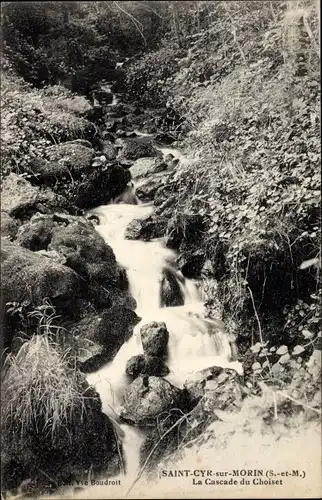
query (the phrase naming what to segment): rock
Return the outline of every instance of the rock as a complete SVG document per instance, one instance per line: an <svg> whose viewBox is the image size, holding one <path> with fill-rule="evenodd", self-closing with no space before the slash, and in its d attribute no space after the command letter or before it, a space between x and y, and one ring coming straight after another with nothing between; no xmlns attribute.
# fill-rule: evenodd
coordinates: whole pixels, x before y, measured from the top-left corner
<svg viewBox="0 0 322 500"><path fill-rule="evenodd" d="M122 193L131 179L131 175L129 171L122 168L121 166L108 164L101 170L95 171L88 175L84 181L78 186L75 198L75 203L79 208L86 209L101 205L107 204L110 200L115 198Z"/></svg>
<svg viewBox="0 0 322 500"><path fill-rule="evenodd" d="M120 414L122 419L132 424L142 426L157 424L157 419L160 414L168 411L174 408L184 408L185 404L185 392L175 387L167 381L158 377L144 375L140 375L131 383L124 396L124 402Z"/></svg>
<svg viewBox="0 0 322 500"><path fill-rule="evenodd" d="M1 223L1 235L2 237L6 237L10 240L14 240L17 234L19 227L19 222L13 218L6 212L2 210L1 211L1 215L0 219Z"/></svg>
<svg viewBox="0 0 322 500"><path fill-rule="evenodd" d="M131 357L127 362L126 367L126 373L130 376L134 378L142 374L150 376L163 377L169 374L170 370L161 358L145 355L140 354L136 356Z"/></svg>
<svg viewBox="0 0 322 500"><path fill-rule="evenodd" d="M156 217L152 214L144 218L139 219L135 219L130 222L126 228L124 238L131 240L137 240L150 241L151 239L163 237L165 232L166 226L166 220Z"/></svg>
<svg viewBox="0 0 322 500"><path fill-rule="evenodd" d="M171 249L178 250L182 242L184 241L189 244L194 244L196 241L196 239L200 239L205 228L204 220L201 215L197 214L180 213L176 218L170 219L167 229L166 236L166 246Z"/></svg>
<svg viewBox="0 0 322 500"><path fill-rule="evenodd" d="M177 262L178 267L181 271L184 276L190 279L201 277L200 276L201 271L206 259L205 251L201 248L196 248L198 249L193 249L182 252L179 255Z"/></svg>
<svg viewBox="0 0 322 500"><path fill-rule="evenodd" d="M57 251L53 250L49 251L45 250L40 250L36 252L36 253L45 257L53 260L53 261L64 265L67 262L65 257L59 254Z"/></svg>
<svg viewBox="0 0 322 500"><path fill-rule="evenodd" d="M49 189L43 190L33 185L18 175L12 173L4 179L2 185L2 209L12 217L24 220L28 220L33 215L37 212L44 213L52 213L57 210L68 213L77 213L75 208L65 197L56 194Z"/></svg>
<svg viewBox="0 0 322 500"><path fill-rule="evenodd" d="M157 191L163 186L167 184L169 178L169 174L166 172L162 172L153 175L149 175L149 176L142 179L137 184L136 194L140 200L145 202L148 201L152 201L156 195Z"/></svg>
<svg viewBox="0 0 322 500"><path fill-rule="evenodd" d="M215 409L226 411L233 411L240 407L242 399L245 393L241 378L236 371L231 369L218 367L213 367L198 372L191 376L183 385L189 393L190 400L192 405L199 405L195 409L195 414L205 409L205 415L210 413Z"/></svg>
<svg viewBox="0 0 322 500"><path fill-rule="evenodd" d="M70 223L65 227L61 226L56 228L53 234L51 242L47 249L51 250L55 250L66 259L66 265L74 270L82 277L83 285L83 293L93 299L98 305L103 306L110 303L110 291L116 286L119 276L119 271L113 250L106 244L104 240L94 228L92 224L84 219L75 221Z"/></svg>
<svg viewBox="0 0 322 500"><path fill-rule="evenodd" d="M130 240L135 240L140 239L141 232L142 226L142 221L139 219L133 219L127 226L125 231L124 238Z"/></svg>
<svg viewBox="0 0 322 500"><path fill-rule="evenodd" d="M118 287L111 290L109 294L110 299L112 304L116 306L129 308L133 310L137 308L137 304L135 300L131 295L130 292L121 288L120 282L118 282L117 285Z"/></svg>
<svg viewBox="0 0 322 500"><path fill-rule="evenodd" d="M52 434L47 428L57 430L51 423L51 419L55 419L55 414L51 415L52 408L49 408L48 424L44 426L37 414L28 427L28 444L22 442L18 456L15 440L10 436L3 440L3 460L2 465L5 471L3 488L10 489L21 488L21 484L25 480L26 484L31 482L33 488L49 494L54 485L66 483L73 484L82 477L87 477L88 471L92 471L95 476L104 473L104 477L115 476L119 474L121 466L120 444L112 422L102 411L102 406L99 395L79 374L73 388L76 394L71 406L67 408L70 412L69 419L59 427L60 431L55 433L55 439L52 439ZM40 375L40 397L46 393L43 381L46 376L45 369L45 362L44 367ZM37 396L31 391L31 406L39 406L39 401L34 400ZM59 386L56 390L63 401L63 394L59 393ZM26 381L30 384L32 380L32 375ZM77 395L83 396L80 403ZM19 390L22 392L23 379Z"/></svg>
<svg viewBox="0 0 322 500"><path fill-rule="evenodd" d="M152 356L161 357L166 356L167 352L167 348L169 337L169 333L164 322L151 322L141 327L140 332L141 336L141 340L145 354Z"/></svg>
<svg viewBox="0 0 322 500"><path fill-rule="evenodd" d="M104 156L105 154L106 159L109 161L113 160L115 159L117 155L117 151L114 145L110 141L106 140L104 140L103 143L102 151L101 151Z"/></svg>
<svg viewBox="0 0 322 500"><path fill-rule="evenodd" d="M160 132L155 136L155 140L160 143L169 145L173 143L175 139L171 134L162 132Z"/></svg>
<svg viewBox="0 0 322 500"><path fill-rule="evenodd" d="M2 194L1 198L2 210L8 213L10 216L15 217L17 213L25 212L32 207L34 207L39 202L40 192L39 188L33 186L23 178L15 174L12 173L2 181Z"/></svg>
<svg viewBox="0 0 322 500"><path fill-rule="evenodd" d="M89 371L94 368L97 369L103 364L112 360L122 345L132 336L134 327L138 324L141 319L134 311L127 307L114 305L108 309L104 310L99 313L91 313L75 323L66 326L76 340L79 347L78 359L81 363L82 370ZM90 350L85 351L90 343Z"/></svg>
<svg viewBox="0 0 322 500"><path fill-rule="evenodd" d="M127 132L123 129L118 129L116 132L116 136L121 138L123 137L127 137Z"/></svg>
<svg viewBox="0 0 322 500"><path fill-rule="evenodd" d="M117 160L119 165L123 167L124 169L128 169L132 166L133 162L132 160L127 160L120 157L118 157Z"/></svg>
<svg viewBox="0 0 322 500"><path fill-rule="evenodd" d="M43 182L50 182L54 183L58 180L65 179L70 182L72 177L74 180L79 178L83 172L90 168L95 151L90 147L85 146L84 143L74 141L70 141L47 148L46 153L47 159L41 158L35 158L26 169L31 174L35 174L35 176ZM85 144L90 144L87 140Z"/></svg>
<svg viewBox="0 0 322 500"><path fill-rule="evenodd" d="M119 155L120 159L135 161L143 157L157 157L159 154L157 149L153 146L151 142L147 143L140 142L139 140L134 139L127 142Z"/></svg>
<svg viewBox="0 0 322 500"><path fill-rule="evenodd" d="M75 172L80 169L86 169L86 167L90 166L94 153L93 149L84 145L84 144L79 141L69 141L64 143L63 143L47 148L46 155L49 161L60 162L64 162L68 167L71 171Z"/></svg>
<svg viewBox="0 0 322 500"><path fill-rule="evenodd" d="M29 164L27 165L25 169L33 183L34 184L39 185L43 184L50 185L54 185L57 179L63 179L67 178L70 174L67 165L63 161L59 162L53 161L49 161L44 158L35 158L30 160Z"/></svg>
<svg viewBox="0 0 322 500"><path fill-rule="evenodd" d="M57 309L58 314L65 314L73 316L77 311L77 301L80 297L80 278L73 270L50 259L32 252L27 249L9 242L3 238L1 245L2 277L2 296L3 304L10 302L14 302L23 303L24 301L29 302L36 306L42 305L45 298L48 298ZM5 339L7 345L10 345L12 339Z"/></svg>
<svg viewBox="0 0 322 500"><path fill-rule="evenodd" d="M30 221L20 226L17 236L17 243L22 246L28 249L33 251L46 250L51 241L52 236L55 224L51 216L40 216L36 214L36 215L31 218Z"/></svg>
<svg viewBox="0 0 322 500"><path fill-rule="evenodd" d="M98 215L94 214L89 214L85 215L85 218L89 221L94 225L98 225L100 224L100 220Z"/></svg>
<svg viewBox="0 0 322 500"><path fill-rule="evenodd" d="M166 156L165 154L164 160L167 164L171 164L174 158L174 155L170 153L169 152Z"/></svg>
<svg viewBox="0 0 322 500"><path fill-rule="evenodd" d="M76 357L77 368L82 372L87 374L92 373L100 369L108 360L105 355L104 347L94 342L87 339L86 337L74 336L73 339L73 349L75 353Z"/></svg>
<svg viewBox="0 0 322 500"><path fill-rule="evenodd" d="M163 161L163 160L159 158L154 158L148 157L146 158L140 158L134 162L130 169L131 173L133 179L138 179L146 176L152 173L156 173L161 172L167 169L167 165Z"/></svg>
<svg viewBox="0 0 322 500"><path fill-rule="evenodd" d="M2 268L2 289L4 302L17 302L30 301L36 305L41 305L44 298L65 302L68 309L72 306L72 301L79 297L80 285L80 280L78 275L72 270L65 266L59 265L49 259L28 250L17 245L3 241L1 250Z"/></svg>
<svg viewBox="0 0 322 500"><path fill-rule="evenodd" d="M160 290L160 303L161 307L180 306L184 304L184 297L182 289L180 286L180 282L183 283L184 281L175 271L170 268L165 268L162 272L162 276Z"/></svg>

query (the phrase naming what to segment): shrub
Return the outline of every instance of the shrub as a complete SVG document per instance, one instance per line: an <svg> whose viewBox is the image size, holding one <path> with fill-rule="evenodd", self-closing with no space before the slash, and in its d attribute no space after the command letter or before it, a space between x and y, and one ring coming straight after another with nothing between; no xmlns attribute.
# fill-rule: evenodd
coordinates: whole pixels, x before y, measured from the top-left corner
<svg viewBox="0 0 322 500"><path fill-rule="evenodd" d="M302 312L316 308L316 299L312 299L320 286L319 272L313 266L300 270L302 262L311 259L319 260L320 222L320 204L319 77L317 48L318 32L318 19L315 2L309 0L296 3L264 4L260 2L220 2L216 18L207 30L207 36L201 32L192 42L186 58L182 60L168 83L170 102L186 120L192 130L183 144L193 160L180 163L172 191L177 196L171 223L176 225L175 214L187 212L203 216L208 223L202 246L213 265L214 273L219 281L217 291L224 307L224 314L228 327L237 334L243 354L253 343L260 342L261 328L264 341L271 342L270 347L286 344L293 348L304 339L285 322L284 308L294 310L299 299L306 305ZM313 347L311 343L306 352L311 354ZM206 75L209 67L213 68L212 74ZM319 321L318 314L312 320Z"/></svg>
<svg viewBox="0 0 322 500"><path fill-rule="evenodd" d="M1 117L2 123L1 146L3 173L5 175L11 172L22 173L31 160L38 157L43 157L48 146L64 141L80 138L90 138L97 132L95 126L83 117L91 107L84 97L77 96L61 86L56 86L39 90L34 89L8 71L2 73L1 80L2 105L3 107Z"/></svg>
<svg viewBox="0 0 322 500"><path fill-rule="evenodd" d="M16 356L9 355L5 363L4 376L2 390L3 395L2 414L2 421L6 434L6 438L17 446L17 450L33 448L36 432L49 438L54 443L69 442L73 440L72 424L73 420L82 421L85 409L85 394L84 383L72 363L69 349L63 353L52 335L34 335L30 340L22 345Z"/></svg>
<svg viewBox="0 0 322 500"><path fill-rule="evenodd" d="M2 465L4 489L12 489L28 478L31 482L30 487L47 491L65 481L83 478L91 467L93 473L104 470L108 473L118 473L120 465L117 439L112 425L107 417L102 412L99 396L86 382L84 375L77 370L74 352L57 333L53 333L52 325L45 325L45 332L34 334L30 340L24 342L15 356L11 354L7 357L4 367L1 397L2 439Z"/></svg>

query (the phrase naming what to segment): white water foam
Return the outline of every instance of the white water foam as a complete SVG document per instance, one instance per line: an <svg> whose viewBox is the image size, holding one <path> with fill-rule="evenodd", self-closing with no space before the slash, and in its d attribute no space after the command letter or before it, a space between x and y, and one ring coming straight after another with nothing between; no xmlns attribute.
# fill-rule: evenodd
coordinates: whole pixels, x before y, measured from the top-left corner
<svg viewBox="0 0 322 500"><path fill-rule="evenodd" d="M124 234L127 225L134 218L138 219L149 215L153 210L152 205L141 205L111 204L92 210L101 220L96 229L113 249L117 260L126 269L131 293L137 302L137 314L143 319L136 327L130 340L123 345L113 360L95 373L88 375L88 382L95 386L101 397L104 412L115 419L119 413L125 391L129 382L125 372L126 363L132 356L143 353L140 337L140 327L152 321L164 321L170 334L168 349L169 355L167 361L170 373L166 378L176 386L182 387L185 380L192 374L205 368L215 366L230 367L241 373L241 365L237 362L230 362L230 346L221 321L210 320L204 318L203 306L196 283L191 280L184 280L182 274L178 280L181 284L185 305L173 307L160 307L160 286L162 270L170 264L174 266L176 254L165 247L160 239L150 242L126 240ZM143 438L136 428L121 424L124 435L123 448L126 465L126 483L131 480L139 467L140 449Z"/></svg>

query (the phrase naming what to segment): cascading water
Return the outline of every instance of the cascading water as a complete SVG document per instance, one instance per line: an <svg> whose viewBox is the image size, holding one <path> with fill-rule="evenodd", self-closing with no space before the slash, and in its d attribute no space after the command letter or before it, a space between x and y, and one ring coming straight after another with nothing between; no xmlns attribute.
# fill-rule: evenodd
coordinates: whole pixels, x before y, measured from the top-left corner
<svg viewBox="0 0 322 500"><path fill-rule="evenodd" d="M153 212L153 206L145 204L132 205L120 203L98 207L93 212L99 216L100 222L96 229L113 249L118 262L126 268L131 293L137 303L137 314L143 319L136 327L130 340L123 345L113 360L96 372L88 376L88 382L95 386L101 397L104 412L114 419L118 416L124 393L129 383L125 370L126 363L132 356L143 353L140 337L141 326L152 321L164 321L170 334L167 364L171 372L166 378L174 385L181 387L190 374L202 369L213 366L231 367L240 372L240 363L230 361L231 350L221 322L204 318L203 304L196 283L191 280L185 280L180 272L175 269L175 253L164 246L159 239L150 242L126 240L123 235L130 220L143 218ZM126 473L123 484L130 482L139 467L141 445L144 437L138 429L125 424L120 425L123 432L123 449ZM163 269L170 267L175 274L184 299L184 305L173 307L160 307L160 287Z"/></svg>

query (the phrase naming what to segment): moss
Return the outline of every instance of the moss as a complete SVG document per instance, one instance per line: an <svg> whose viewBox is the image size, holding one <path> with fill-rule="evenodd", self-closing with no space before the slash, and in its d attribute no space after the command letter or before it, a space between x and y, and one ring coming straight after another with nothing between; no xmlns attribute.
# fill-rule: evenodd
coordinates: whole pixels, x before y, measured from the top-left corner
<svg viewBox="0 0 322 500"><path fill-rule="evenodd" d="M15 357L9 356L6 361L1 395L2 399L1 412L3 429L2 436L2 450L6 471L4 489L20 486L19 479L29 479L33 488L49 491L63 481L70 481L82 478L91 466L95 472L108 469L115 474L119 469L116 437L111 423L101 410L101 404L98 394L86 383L85 378L75 367L75 361L69 349L64 348L54 335L34 336L22 345ZM10 477L13 470L15 475Z"/></svg>

